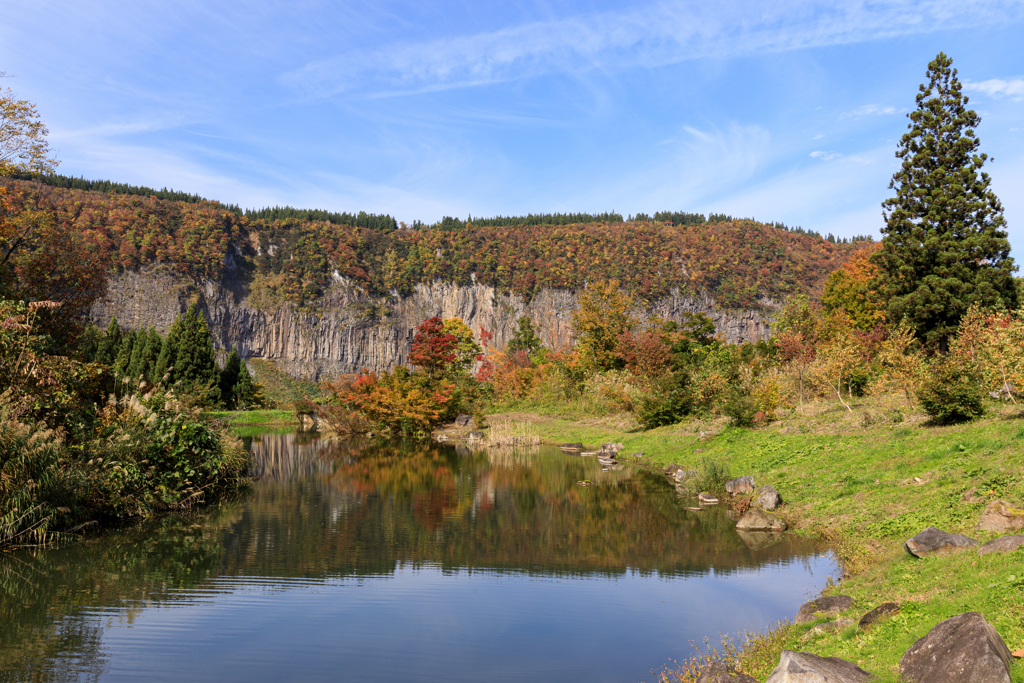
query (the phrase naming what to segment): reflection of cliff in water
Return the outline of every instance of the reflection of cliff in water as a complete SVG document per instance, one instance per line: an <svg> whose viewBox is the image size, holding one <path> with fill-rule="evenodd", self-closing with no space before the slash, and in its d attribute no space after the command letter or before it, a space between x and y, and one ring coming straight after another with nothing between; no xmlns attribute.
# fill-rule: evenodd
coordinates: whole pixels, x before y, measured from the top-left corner
<svg viewBox="0 0 1024 683"><path fill-rule="evenodd" d="M479 568L547 573L620 574L628 570L674 575L732 571L818 554L820 545L792 536L742 538L720 508L699 513L687 512L662 476L638 470L604 472L590 459L566 456L549 448L535 454L498 454L421 442L399 444L371 441L336 443L322 441L294 444L293 435L272 435L252 444L259 471L266 472L241 520L225 531L225 570L231 574L322 576L326 574L390 573L401 564L431 563L448 569ZM594 481L590 488L575 485L583 479Z"/></svg>

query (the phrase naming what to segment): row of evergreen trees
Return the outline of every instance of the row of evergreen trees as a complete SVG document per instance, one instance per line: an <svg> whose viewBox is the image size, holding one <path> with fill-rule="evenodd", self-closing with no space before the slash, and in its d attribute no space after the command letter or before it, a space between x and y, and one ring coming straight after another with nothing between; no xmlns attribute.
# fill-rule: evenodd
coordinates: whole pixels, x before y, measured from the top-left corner
<svg viewBox="0 0 1024 683"><path fill-rule="evenodd" d="M94 329L87 337L82 351L85 360L110 366L118 374L153 384L163 382L165 386L176 386L178 392L191 394L210 406L220 406L231 409L261 407L267 404L261 385L253 380L245 363L241 361L237 348L233 348L222 370L218 369L208 324L204 316L193 304L184 315L176 318L165 338L153 328L134 330L121 328L114 317L104 334Z"/></svg>

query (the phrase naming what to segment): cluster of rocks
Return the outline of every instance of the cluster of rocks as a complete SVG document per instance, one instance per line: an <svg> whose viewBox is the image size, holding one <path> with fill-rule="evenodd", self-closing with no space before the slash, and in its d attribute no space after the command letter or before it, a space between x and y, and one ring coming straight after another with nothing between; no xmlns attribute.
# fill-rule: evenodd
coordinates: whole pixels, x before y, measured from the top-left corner
<svg viewBox="0 0 1024 683"><path fill-rule="evenodd" d="M602 466L602 471L623 470L623 465L619 463L618 458L620 453L624 448L623 443L603 443L598 451L584 452L582 443L567 443L560 446L562 451L571 453L575 453L583 457L595 457ZM641 459L645 454L641 452L630 455L635 459Z"/></svg>
<svg viewBox="0 0 1024 683"><path fill-rule="evenodd" d="M905 551L916 557L948 554L975 548L979 554L1002 553L1014 551L1024 546L1024 535L1016 534L1004 535L983 544L976 540L965 535L948 533L935 527L928 527L904 543ZM978 525L979 530L1005 534L1024 529L1024 509L1018 508L1003 500L998 500L990 503L985 510Z"/></svg>
<svg viewBox="0 0 1024 683"><path fill-rule="evenodd" d="M992 625L979 613L967 612L942 621L916 642L901 657L899 667L901 680L911 683L1011 683L1009 670L1014 656ZM764 683L859 683L876 678L852 662L835 657L823 657L809 652L782 651L778 665ZM825 632L844 630L855 625L858 629L867 630L878 621L900 611L897 603L884 603L862 616L859 621L852 619L841 619L816 625L806 637ZM838 614L852 608L853 600L848 596L830 596L812 601L802 606L796 617L797 623L806 623L827 615ZM716 662L703 671L697 683L760 683L757 679L739 672L720 662Z"/></svg>

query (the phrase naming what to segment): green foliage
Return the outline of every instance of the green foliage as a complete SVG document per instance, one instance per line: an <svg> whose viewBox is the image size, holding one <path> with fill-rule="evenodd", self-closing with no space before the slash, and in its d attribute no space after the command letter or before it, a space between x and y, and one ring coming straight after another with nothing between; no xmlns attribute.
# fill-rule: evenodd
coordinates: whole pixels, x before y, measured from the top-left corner
<svg viewBox="0 0 1024 683"><path fill-rule="evenodd" d="M192 304L182 320L182 324L177 337L177 350L173 360L174 372L174 384L178 386L180 392L192 394L200 397L207 404L213 404L220 400L219 379L211 337L205 314Z"/></svg>
<svg viewBox="0 0 1024 683"><path fill-rule="evenodd" d="M529 316L523 316L517 319L517 328L507 345L508 351L513 352L520 351L525 353L531 355L541 348L543 345Z"/></svg>
<svg viewBox="0 0 1024 683"><path fill-rule="evenodd" d="M918 390L918 399L925 411L939 424L951 424L970 421L983 415L985 411L985 392L981 375L977 368L961 359L944 358L934 362L929 369L928 374Z"/></svg>
<svg viewBox="0 0 1024 683"><path fill-rule="evenodd" d="M755 423L755 416L758 411L755 400L749 388L740 384L732 384L726 391L721 407L722 413L729 417L733 426L738 427L753 427Z"/></svg>
<svg viewBox="0 0 1024 683"><path fill-rule="evenodd" d="M254 380L251 375L245 362L239 363L237 380L234 385L232 394L234 406L243 409L263 408L271 406L272 402L267 396L263 384Z"/></svg>
<svg viewBox="0 0 1024 683"><path fill-rule="evenodd" d="M990 176L981 170L988 158L986 154L977 154L980 142L975 132L981 117L966 108L967 101L950 58L941 52L928 66L928 85L920 85L916 109L909 114L909 132L902 137L896 156L904 161L889 185L897 194L883 203L886 224L881 248L873 259L882 270L874 282L881 300L887 302L889 320L909 322L923 341L942 348L955 333L959 320L971 306L1015 308L1018 300L1012 274L1015 268L1010 252L1001 203L990 188Z"/></svg>
<svg viewBox="0 0 1024 683"><path fill-rule="evenodd" d="M221 370L219 380L219 387L222 404L229 408L234 408L236 404L235 388L238 383L240 378L241 364L238 352L237 347L233 347L226 360L224 368ZM247 381L251 386L251 378ZM248 377L248 370L246 374Z"/></svg>
<svg viewBox="0 0 1024 683"><path fill-rule="evenodd" d="M653 429L657 427L675 424L693 411L695 407L693 393L689 385L691 380L685 371L678 371L670 375L656 380L652 390L641 398L635 410L636 418L644 429Z"/></svg>

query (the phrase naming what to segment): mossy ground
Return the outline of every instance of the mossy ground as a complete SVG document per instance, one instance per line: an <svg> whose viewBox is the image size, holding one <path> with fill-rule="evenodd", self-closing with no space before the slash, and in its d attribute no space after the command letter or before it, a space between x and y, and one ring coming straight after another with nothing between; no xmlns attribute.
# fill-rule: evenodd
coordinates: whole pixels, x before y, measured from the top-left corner
<svg viewBox="0 0 1024 683"><path fill-rule="evenodd" d="M733 476L754 475L758 485L773 484L786 500L781 514L797 532L825 536L840 558L845 575L825 593L853 596L855 605L843 617L856 619L885 601L901 602L902 611L865 633L854 628L802 640L813 625L777 625L768 636L748 642L741 658L746 671L764 681L784 648L849 659L884 680L897 680L899 657L942 619L967 611L981 612L996 628L1012 651L1024 647L1024 551L980 556L971 550L954 555L915 560L903 550L904 541L929 525L985 541L998 536L975 528L987 503L1002 498L1018 506L1024 503L1024 406L990 403L987 417L965 425L930 427L924 415L897 396L856 400L851 413L837 402L817 401L791 411L775 423L758 429L734 429L723 419L690 421L644 432L626 415L610 415L587 420L561 418L524 412L503 416L531 421L545 442L624 443L626 453L645 452L644 462L656 467L673 463L691 467L707 456L726 464ZM1024 666L1016 666L1013 680L1024 681Z"/></svg>

